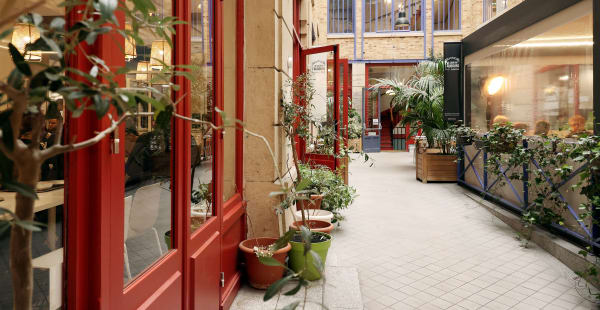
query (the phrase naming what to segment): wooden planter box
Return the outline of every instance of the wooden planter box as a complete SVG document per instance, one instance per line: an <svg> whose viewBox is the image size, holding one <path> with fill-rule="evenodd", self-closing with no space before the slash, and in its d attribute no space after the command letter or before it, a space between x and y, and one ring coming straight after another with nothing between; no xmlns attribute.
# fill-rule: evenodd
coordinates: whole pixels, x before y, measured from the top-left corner
<svg viewBox="0 0 600 310"><path fill-rule="evenodd" d="M455 182L457 181L457 155L441 155L438 150L418 148L416 151L416 179L426 183L430 181Z"/></svg>
<svg viewBox="0 0 600 310"><path fill-rule="evenodd" d="M343 179L345 184L348 185L349 167L349 158L347 157L343 158L340 158L338 162L338 163L342 166L338 168L338 173L342 178Z"/></svg>

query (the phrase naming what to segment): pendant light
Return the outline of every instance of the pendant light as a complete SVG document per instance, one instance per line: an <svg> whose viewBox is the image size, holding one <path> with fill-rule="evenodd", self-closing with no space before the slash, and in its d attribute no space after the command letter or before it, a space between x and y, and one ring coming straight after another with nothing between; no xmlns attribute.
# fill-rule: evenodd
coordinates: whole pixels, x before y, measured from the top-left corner
<svg viewBox="0 0 600 310"><path fill-rule="evenodd" d="M163 63L170 65L171 61L171 48L166 40L156 40L152 42L150 60L150 65L151 69L156 70L163 70ZM163 0L161 6L162 13L160 17L164 17L164 0Z"/></svg>
<svg viewBox="0 0 600 310"><path fill-rule="evenodd" d="M394 23L395 28L400 28L410 26L410 21L407 19L406 14L402 5L403 4L399 4L398 8L399 8L398 18L395 21L395 25Z"/></svg>
<svg viewBox="0 0 600 310"><path fill-rule="evenodd" d="M159 70L163 69L163 63L169 65L171 60L171 48L166 40L157 40L152 43L151 50L151 54L150 65L152 69Z"/></svg>
<svg viewBox="0 0 600 310"><path fill-rule="evenodd" d="M128 35L127 35L125 39L125 58L127 61L131 61L133 59L137 57L136 46L135 42L132 36ZM132 31L132 27L130 23L125 25L125 30Z"/></svg>
<svg viewBox="0 0 600 310"><path fill-rule="evenodd" d="M143 72L147 72L151 70L149 61L139 61L137 65L136 81L147 81L148 79L148 73Z"/></svg>
<svg viewBox="0 0 600 310"><path fill-rule="evenodd" d="M34 25L26 23L19 23L14 26L11 42L17 49L19 52L24 53L26 45L34 42L40 38L40 34L38 30ZM25 59L29 61L41 61L41 51L28 51L24 56Z"/></svg>

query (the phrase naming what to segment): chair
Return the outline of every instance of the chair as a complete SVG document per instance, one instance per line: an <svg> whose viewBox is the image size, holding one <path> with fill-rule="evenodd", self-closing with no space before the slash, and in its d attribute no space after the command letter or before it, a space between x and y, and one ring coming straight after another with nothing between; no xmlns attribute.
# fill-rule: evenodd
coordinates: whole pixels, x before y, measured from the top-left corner
<svg viewBox="0 0 600 310"><path fill-rule="evenodd" d="M161 243L158 232L154 226L158 218L160 206L162 188L158 183L138 188L133 197L129 196L125 198L124 242L131 238L141 235L149 229L153 230L156 239L157 245L160 255L163 254ZM127 247L125 242L124 246L125 266L128 278L132 278L129 264Z"/></svg>
<svg viewBox="0 0 600 310"><path fill-rule="evenodd" d="M60 248L38 257L32 260L32 267L39 269L47 269L49 272L49 310L61 309L62 305L62 288L63 284L62 273L63 256L64 248Z"/></svg>

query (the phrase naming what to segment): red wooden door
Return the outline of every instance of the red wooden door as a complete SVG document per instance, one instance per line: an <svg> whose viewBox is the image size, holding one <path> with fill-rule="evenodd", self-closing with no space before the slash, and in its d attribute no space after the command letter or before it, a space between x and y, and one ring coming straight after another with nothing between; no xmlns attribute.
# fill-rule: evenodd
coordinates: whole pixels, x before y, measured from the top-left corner
<svg viewBox="0 0 600 310"><path fill-rule="evenodd" d="M339 45L332 45L300 50L300 74L310 73L316 91L313 101L309 103L302 103L311 105L311 113L321 125L316 128L310 127L311 135L310 141L300 140L298 145L300 158L312 166L322 165L334 170L341 165L335 155L340 153L340 140L347 144L348 102L348 90L346 86L348 82L348 60L339 60ZM340 107L340 96L343 100Z"/></svg>

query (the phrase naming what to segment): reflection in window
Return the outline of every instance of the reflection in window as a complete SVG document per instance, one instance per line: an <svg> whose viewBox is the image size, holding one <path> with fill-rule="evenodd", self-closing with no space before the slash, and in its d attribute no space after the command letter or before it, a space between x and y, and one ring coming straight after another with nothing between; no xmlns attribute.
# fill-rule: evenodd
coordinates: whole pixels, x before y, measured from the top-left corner
<svg viewBox="0 0 600 310"><path fill-rule="evenodd" d="M33 297L32 304L34 309L57 309L62 307L63 294L64 238L63 226L65 222L64 192L64 177L65 155L57 155L43 163L39 182L36 191L39 199L34 201L34 220L45 225L40 227L41 231L33 231L32 236ZM0 77L4 78L14 69L13 62L8 52L8 44L12 42L22 53L26 44L33 43L41 36L35 25L24 23L10 25L14 31L0 42ZM51 147L55 143L59 129L64 126L65 106L62 98L59 94L49 93L50 101L41 103L41 112L46 116L39 148L44 149ZM9 262L9 246L11 235L10 229L0 232L0 292L0 309L13 309L13 292ZM32 11L42 16L42 27L46 29L53 19L64 16L64 9L47 5L38 7ZM59 60L53 52L30 51L23 56L28 61L40 65L52 65ZM25 114L19 136L20 140L27 145L31 144L34 121L34 114ZM15 212L15 192L0 189L0 207ZM34 1L27 0L14 3L13 11L16 11L32 5ZM0 110L8 109L9 105L3 104ZM4 213L2 219L7 219Z"/></svg>
<svg viewBox="0 0 600 310"><path fill-rule="evenodd" d="M328 0L328 33L351 33L354 31L353 24L353 0Z"/></svg>
<svg viewBox="0 0 600 310"><path fill-rule="evenodd" d="M334 78L333 61L334 61L332 52L308 55L308 65L310 76L315 91L310 105L309 112L313 122L308 129L309 129L310 136L306 142L306 153L334 155L334 151L336 134L335 127L333 100L334 93L333 84Z"/></svg>
<svg viewBox="0 0 600 310"><path fill-rule="evenodd" d="M433 16L434 31L455 30L461 30L461 16L460 12L461 0L432 0Z"/></svg>
<svg viewBox="0 0 600 310"><path fill-rule="evenodd" d="M471 126L486 131L496 122L510 121L515 127L523 129L530 135L548 134L563 137L569 137L591 132L593 103L592 74L593 61L592 54L592 15L588 14L487 57L471 62L467 68L467 89L471 98Z"/></svg>
<svg viewBox="0 0 600 310"><path fill-rule="evenodd" d="M365 32L381 32L404 31L422 31L422 18L423 0L365 0L365 6L363 11ZM395 22L400 12L405 12L405 15L409 22L408 26L395 27Z"/></svg>
<svg viewBox="0 0 600 310"><path fill-rule="evenodd" d="M236 116L236 93L237 88L236 81L236 25L237 20L236 15L236 1L227 1L223 3L223 29L224 37L223 44L224 50L223 54L224 60L224 81L223 85L224 91L224 111L226 116L231 120ZM235 180L236 172L236 163L235 159L236 147L236 130L233 128L227 128L224 133L223 138L224 151L223 158L224 162L223 181L223 194L222 201L224 202L230 199L237 191ZM230 120L229 125L235 125Z"/></svg>
<svg viewBox="0 0 600 310"><path fill-rule="evenodd" d="M163 256L171 248L170 233L172 228L171 211L171 160L173 148L172 129L170 125L165 128L158 127L151 116L142 116L135 119L130 119L126 122L125 137L125 168L124 227L124 283L128 283ZM139 34L144 38L145 46L136 45L134 40L126 40L124 51L127 67L133 70L126 75L126 87L145 89L151 87L160 93L148 90L144 95L158 99L162 95L170 96L171 90L167 81L158 81L156 74L164 65L171 63L172 48L167 42L151 33L142 29ZM170 16L172 4L169 0L157 3L157 13L163 16ZM137 107L139 112L153 112L153 107L141 104Z"/></svg>
<svg viewBox="0 0 600 310"><path fill-rule="evenodd" d="M194 66L193 72L194 78L191 82L191 116L196 119L200 119L209 122L214 122L214 97L212 84L213 72L212 53L213 49L212 38L212 0L191 0L192 11L191 20L192 33L191 52L191 59ZM191 186L192 190L191 197L191 229L192 233L214 215L213 204L213 132L209 125L194 123L191 127Z"/></svg>

